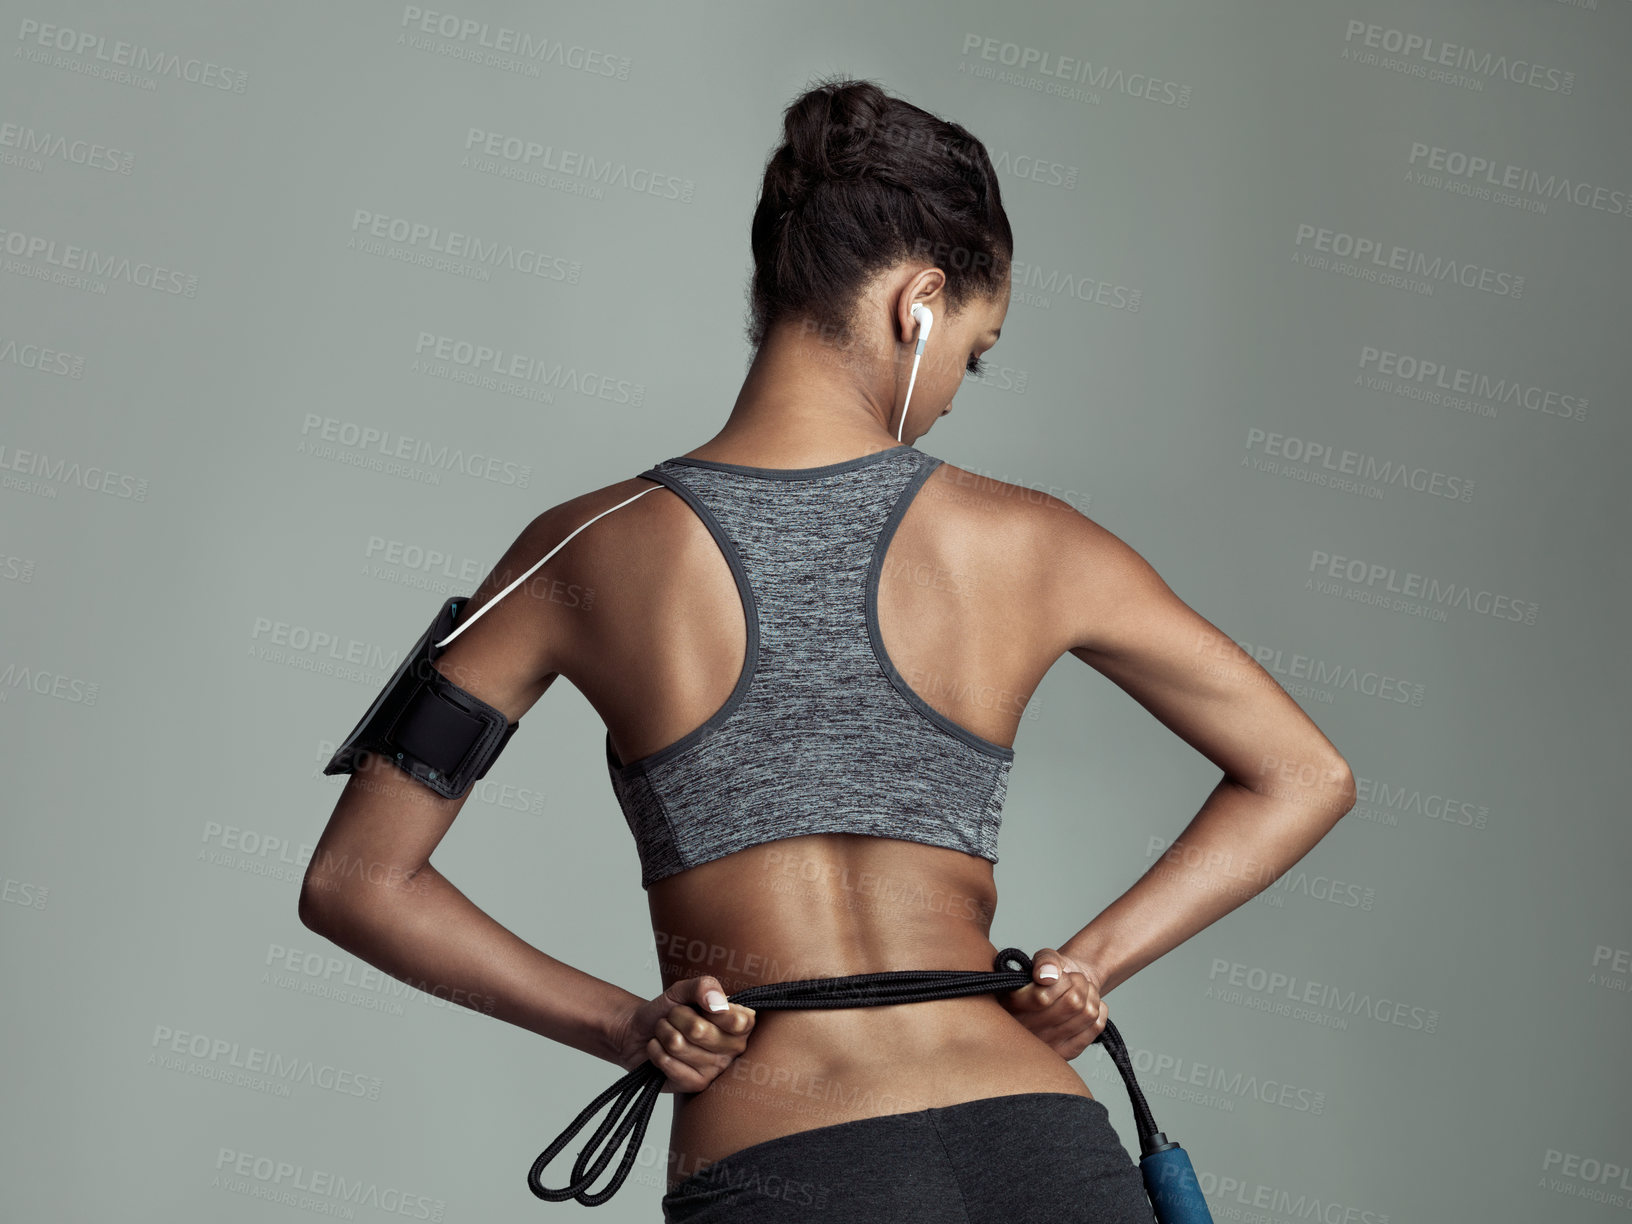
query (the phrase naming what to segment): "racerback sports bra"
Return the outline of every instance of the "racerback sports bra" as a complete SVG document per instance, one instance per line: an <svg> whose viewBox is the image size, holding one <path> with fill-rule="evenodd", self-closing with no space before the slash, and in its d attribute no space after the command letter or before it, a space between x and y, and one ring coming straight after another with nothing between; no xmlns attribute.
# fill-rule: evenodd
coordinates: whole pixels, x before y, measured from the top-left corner
<svg viewBox="0 0 1632 1224"><path fill-rule="evenodd" d="M663 486L680 496L708 529L734 575L746 622L746 656L734 689L708 720L661 749L627 763L619 761L607 732L604 751L611 784L635 841L645 890L657 881L749 847L798 835L834 832L874 835L953 849L996 862L999 827L1014 750L985 739L934 710L906 682L884 650L877 617L878 585L889 543L915 495L941 461L904 443L846 461L805 469L769 469L687 457L670 458L637 475L658 483L584 522L444 640L443 647L595 520Z"/></svg>
<svg viewBox="0 0 1632 1224"><path fill-rule="evenodd" d="M884 651L877 618L878 583L889 542L918 489L942 461L902 443L855 459L807 469L766 469L686 457L670 459L639 474L678 493L710 531L735 577L746 620L746 652L739 679L722 706L701 725L655 752L622 764L606 735L606 767L642 861L642 886L740 850L785 837L827 832L867 834L950 848L997 862L998 834L1013 750L984 739L934 710L912 690Z"/></svg>

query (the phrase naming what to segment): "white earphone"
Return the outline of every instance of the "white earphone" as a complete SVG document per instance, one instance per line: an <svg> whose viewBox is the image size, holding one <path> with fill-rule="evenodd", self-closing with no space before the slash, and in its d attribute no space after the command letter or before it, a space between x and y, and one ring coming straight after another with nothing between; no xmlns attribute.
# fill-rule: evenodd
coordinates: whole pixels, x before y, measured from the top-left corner
<svg viewBox="0 0 1632 1224"><path fill-rule="evenodd" d="M923 353L926 341L934 322L933 314L929 308L921 303L914 303L909 311L919 325L913 366L898 428L898 441L902 440L907 410L915 380L919 362Z"/></svg>

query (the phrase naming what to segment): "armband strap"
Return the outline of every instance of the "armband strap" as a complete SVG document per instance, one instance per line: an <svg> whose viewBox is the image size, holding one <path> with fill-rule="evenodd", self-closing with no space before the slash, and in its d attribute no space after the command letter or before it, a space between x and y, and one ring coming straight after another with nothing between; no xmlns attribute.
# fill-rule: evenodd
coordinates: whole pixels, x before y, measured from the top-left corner
<svg viewBox="0 0 1632 1224"><path fill-rule="evenodd" d="M469 597L450 598L362 719L324 768L324 774L354 773L359 755L367 750L386 758L444 797L457 798L485 774L520 723L508 723L503 713L456 685L432 666L432 660L456 637L525 581L578 533L600 518L665 485L659 481L579 525L539 560L482 605L474 615L454 628L454 621ZM651 468L639 475L654 479Z"/></svg>
<svg viewBox="0 0 1632 1224"><path fill-rule="evenodd" d="M466 691L436 669L432 662L468 597L452 597L447 602L324 769L326 775L354 773L362 752L371 752L391 762L446 799L462 797L485 774L518 727L499 710Z"/></svg>

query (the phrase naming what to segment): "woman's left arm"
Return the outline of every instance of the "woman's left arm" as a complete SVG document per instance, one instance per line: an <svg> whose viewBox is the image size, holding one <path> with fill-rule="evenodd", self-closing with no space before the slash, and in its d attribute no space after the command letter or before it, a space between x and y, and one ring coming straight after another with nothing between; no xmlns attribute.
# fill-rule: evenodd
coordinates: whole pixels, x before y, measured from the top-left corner
<svg viewBox="0 0 1632 1224"><path fill-rule="evenodd" d="M1308 853L1354 805L1356 792L1349 764L1292 697L1248 653L1178 597L1143 557L1107 530L1067 506L1068 513L1048 516L1052 579L1048 605L1055 611L1058 639L1075 656L1113 681L1225 774L1171 846L1129 890L1059 947L1060 952L1094 969L1097 993L1104 993L1261 892Z"/></svg>

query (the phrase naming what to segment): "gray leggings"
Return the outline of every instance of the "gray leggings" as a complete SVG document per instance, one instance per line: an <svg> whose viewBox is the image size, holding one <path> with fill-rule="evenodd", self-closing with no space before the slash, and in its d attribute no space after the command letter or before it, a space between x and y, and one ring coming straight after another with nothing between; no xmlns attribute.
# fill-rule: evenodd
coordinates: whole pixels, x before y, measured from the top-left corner
<svg viewBox="0 0 1632 1224"><path fill-rule="evenodd" d="M766 1224L836 1222L840 1224L1153 1224L1154 1218L1140 1173L1097 1099L1067 1093L1027 1092L822 1126L752 1144L692 1174L661 1199L665 1224Z"/></svg>

